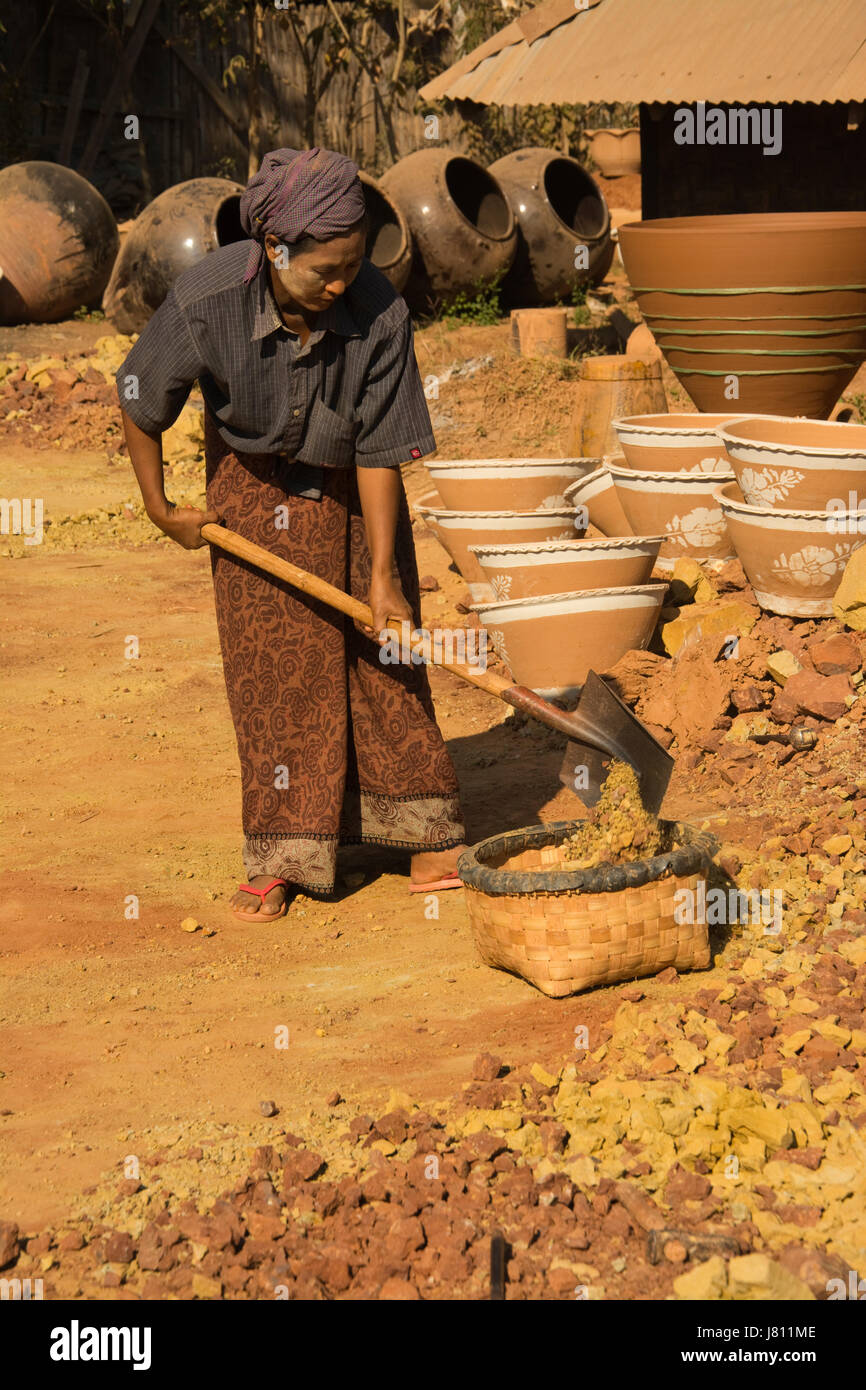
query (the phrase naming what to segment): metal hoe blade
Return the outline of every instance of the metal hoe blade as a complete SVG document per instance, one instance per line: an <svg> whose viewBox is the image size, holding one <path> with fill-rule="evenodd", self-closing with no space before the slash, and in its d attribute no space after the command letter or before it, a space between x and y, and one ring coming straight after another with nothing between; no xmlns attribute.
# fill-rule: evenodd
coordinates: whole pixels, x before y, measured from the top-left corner
<svg viewBox="0 0 866 1390"><path fill-rule="evenodd" d="M614 758L632 766L638 776L643 803L648 811L658 815L673 770L674 760L638 718L595 672L589 671L577 707L568 717L576 737L569 742L559 779L590 808L597 803Z"/></svg>

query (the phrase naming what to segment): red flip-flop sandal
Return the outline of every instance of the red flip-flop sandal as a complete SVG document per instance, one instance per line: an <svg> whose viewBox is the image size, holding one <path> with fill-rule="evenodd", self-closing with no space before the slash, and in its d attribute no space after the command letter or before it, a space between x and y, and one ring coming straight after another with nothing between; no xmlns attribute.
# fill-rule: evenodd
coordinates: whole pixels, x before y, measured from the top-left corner
<svg viewBox="0 0 866 1390"><path fill-rule="evenodd" d="M244 912L236 908L231 909L237 917L243 920L266 922L276 921L287 914L288 904L284 901L277 912L271 913L256 912L252 913ZM275 878L263 888L254 888L246 884L239 885L239 891L244 891L259 897L263 907L265 897L275 886L287 886L288 881Z"/></svg>
<svg viewBox="0 0 866 1390"><path fill-rule="evenodd" d="M456 870L439 879L428 883L420 884L414 884L410 883L408 892L412 894L427 893L458 888L462 886L462 882Z"/></svg>

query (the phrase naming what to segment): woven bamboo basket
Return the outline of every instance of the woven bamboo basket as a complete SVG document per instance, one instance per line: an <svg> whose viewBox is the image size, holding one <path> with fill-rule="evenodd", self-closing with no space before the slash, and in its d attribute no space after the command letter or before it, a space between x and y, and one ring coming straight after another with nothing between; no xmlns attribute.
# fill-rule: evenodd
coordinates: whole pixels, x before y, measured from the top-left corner
<svg viewBox="0 0 866 1390"><path fill-rule="evenodd" d="M671 965L681 972L709 966L710 952L706 922L677 922L674 895L685 888L695 892L715 845L711 839L680 823L660 822L672 844L680 846L653 858L584 870L570 869L560 847L580 822L559 822L518 830L485 840L463 853L457 868L464 885L475 942L485 964L518 974L550 997L563 997L597 986L654 974Z"/></svg>

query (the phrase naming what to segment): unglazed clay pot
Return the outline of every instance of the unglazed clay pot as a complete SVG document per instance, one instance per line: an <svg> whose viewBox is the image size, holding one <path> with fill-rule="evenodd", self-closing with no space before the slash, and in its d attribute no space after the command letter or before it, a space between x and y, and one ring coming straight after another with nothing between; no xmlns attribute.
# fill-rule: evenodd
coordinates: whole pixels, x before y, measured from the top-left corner
<svg viewBox="0 0 866 1390"><path fill-rule="evenodd" d="M116 328L123 333L139 332L163 301L177 277L217 248L246 238L240 222L239 207L243 186L221 178L200 178L185 181L164 191L139 214L125 239L103 298L103 310Z"/></svg>
<svg viewBox="0 0 866 1390"><path fill-rule="evenodd" d="M590 669L606 672L630 649L645 649L651 639L668 585L663 584L597 589L473 606L498 653L510 669L515 682L529 687L547 698L569 699L578 694Z"/></svg>
<svg viewBox="0 0 866 1390"><path fill-rule="evenodd" d="M713 412L730 411L732 402L740 413L802 414L825 419L866 356L866 212L800 212L709 216L651 220L622 226L619 237L626 270L643 314L667 360L700 410Z"/></svg>
<svg viewBox="0 0 866 1390"><path fill-rule="evenodd" d="M470 546L491 585L495 599L506 600L597 588L638 586L648 582L662 541L662 537L633 537L613 539L541 542L518 545Z"/></svg>
<svg viewBox="0 0 866 1390"><path fill-rule="evenodd" d="M37 159L0 169L0 323L8 325L59 321L80 307L98 304L118 251L119 235L115 218L106 200L88 181L68 167Z"/></svg>
<svg viewBox="0 0 866 1390"><path fill-rule="evenodd" d="M428 310L435 301L450 301L460 292L474 296L480 283L488 284L505 274L514 259L517 243L516 224L508 199L496 180L484 167L468 157L455 154L443 147L418 150L397 162L378 180L383 193L403 211L414 238L415 252L404 294L413 309Z"/></svg>
<svg viewBox="0 0 866 1390"><path fill-rule="evenodd" d="M761 607L781 615L801 617L831 617L832 602L850 555L866 542L866 509L838 513L821 510L784 510L779 507L756 507L745 504L738 483L732 482L718 488L719 499L734 547Z"/></svg>
<svg viewBox="0 0 866 1390"><path fill-rule="evenodd" d="M772 417L754 417L731 420L720 429L719 435L747 504L763 507L822 511L834 506L839 510L866 507L866 426L858 424Z"/></svg>
<svg viewBox="0 0 866 1390"><path fill-rule="evenodd" d="M728 558L734 554L716 491L717 487L733 479L733 473L704 474L637 471L612 464L610 470L619 500L635 532L641 534L659 533L665 536L656 565L662 571L671 571L677 559L687 557L699 560Z"/></svg>
<svg viewBox="0 0 866 1390"><path fill-rule="evenodd" d="M638 470L707 473L731 472L731 464L717 433L718 427L738 417L731 415L672 414L634 416L612 421L627 465Z"/></svg>
<svg viewBox="0 0 866 1390"><path fill-rule="evenodd" d="M492 589L477 559L469 547L475 544L573 539L583 534L584 526L581 515L574 507L568 507L529 511L460 511L438 508L415 507L434 531L467 583L474 602L492 597Z"/></svg>
<svg viewBox="0 0 866 1390"><path fill-rule="evenodd" d="M577 161L546 147L526 147L497 160L488 167L508 197L518 225L518 244L515 258L502 286L504 302L526 306L550 304L570 297L576 284L598 283L607 273L615 251L610 232L610 218L603 194L589 174ZM575 267L576 249L585 246L586 268Z"/></svg>
<svg viewBox="0 0 866 1390"><path fill-rule="evenodd" d="M447 508L466 510L502 509L529 510L566 505L564 493L571 483L586 475L599 466L601 459L554 459L481 459L428 461L425 465Z"/></svg>
<svg viewBox="0 0 866 1390"><path fill-rule="evenodd" d="M413 252L413 241L408 223L401 209L384 191L377 180L360 170L359 177L363 185L369 223L365 252L367 257L390 281L396 290L402 291L409 277Z"/></svg>
<svg viewBox="0 0 866 1390"><path fill-rule="evenodd" d="M565 495L569 505L586 509L590 523L606 537L630 536L635 534L618 497L614 481L607 463L602 465L568 488Z"/></svg>
<svg viewBox="0 0 866 1390"><path fill-rule="evenodd" d="M639 126L629 128L607 128L589 129L584 132L588 140L590 156L603 177L612 178L641 173L641 147Z"/></svg>

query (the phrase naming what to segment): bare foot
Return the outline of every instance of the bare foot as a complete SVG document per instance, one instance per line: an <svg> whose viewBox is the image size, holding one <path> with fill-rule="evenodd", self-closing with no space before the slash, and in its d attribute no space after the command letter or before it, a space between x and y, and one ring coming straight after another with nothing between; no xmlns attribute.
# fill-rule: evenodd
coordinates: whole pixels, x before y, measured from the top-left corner
<svg viewBox="0 0 866 1390"><path fill-rule="evenodd" d="M241 912L252 914L263 921L272 920L277 916L282 905L286 901L287 887L278 884L262 900L258 896L239 890L234 896L231 903L232 908ZM271 881L272 875L258 875L248 880L250 887L261 888Z"/></svg>
<svg viewBox="0 0 866 1390"><path fill-rule="evenodd" d="M438 852L419 852L411 857L410 879L413 884L420 884L434 882L456 871L458 859L466 846L461 845L450 849Z"/></svg>

